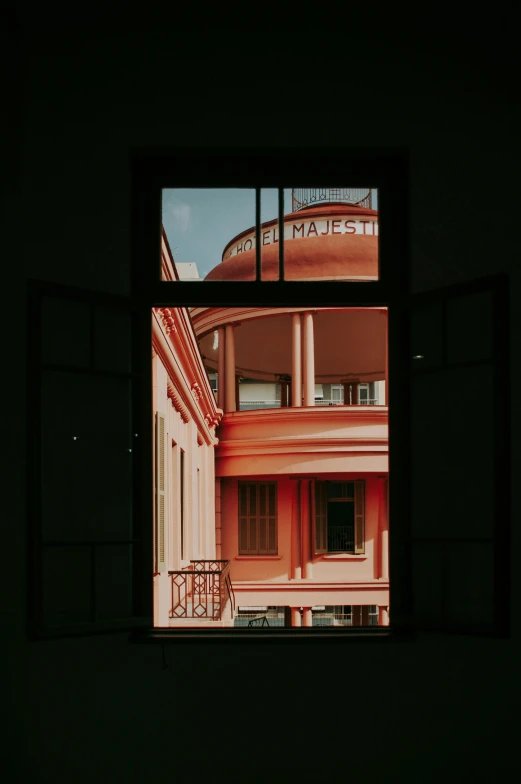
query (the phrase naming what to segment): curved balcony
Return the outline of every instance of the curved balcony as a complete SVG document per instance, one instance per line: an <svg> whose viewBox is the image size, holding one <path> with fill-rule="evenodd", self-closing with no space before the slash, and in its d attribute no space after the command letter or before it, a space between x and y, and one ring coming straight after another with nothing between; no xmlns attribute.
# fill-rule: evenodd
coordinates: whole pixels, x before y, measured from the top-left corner
<svg viewBox="0 0 521 784"><path fill-rule="evenodd" d="M196 308L191 314L205 368L213 374L219 406L227 414L247 409L276 406L297 408L339 404L355 405L375 401L386 405L385 380L387 376L387 312L385 308L258 308ZM251 384L247 394L241 394L242 385ZM375 390L377 385L382 386L377 397ZM328 394L320 394L326 386Z"/></svg>
<svg viewBox="0 0 521 784"><path fill-rule="evenodd" d="M388 472L388 410L386 406L314 406L310 407L291 407L231 412L224 417L219 429L219 443L216 449L216 476L227 476L275 474L312 474L338 471L338 457L342 456L342 471Z"/></svg>

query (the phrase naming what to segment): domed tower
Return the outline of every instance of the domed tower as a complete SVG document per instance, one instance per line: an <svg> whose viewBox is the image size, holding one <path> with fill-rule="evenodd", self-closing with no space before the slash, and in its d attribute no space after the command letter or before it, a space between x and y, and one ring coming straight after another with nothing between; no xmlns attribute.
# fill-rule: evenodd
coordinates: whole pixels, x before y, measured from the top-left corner
<svg viewBox="0 0 521 784"><path fill-rule="evenodd" d="M378 213L373 207L374 195L372 189L326 188L299 188L292 190L292 211L284 217L284 263L286 280L334 280L369 281L378 279ZM251 227L232 238L224 249L221 262L206 276L206 280L251 280L255 279L256 239L255 227ZM278 218L262 223L260 228L262 280L277 280L279 273L279 233Z"/></svg>

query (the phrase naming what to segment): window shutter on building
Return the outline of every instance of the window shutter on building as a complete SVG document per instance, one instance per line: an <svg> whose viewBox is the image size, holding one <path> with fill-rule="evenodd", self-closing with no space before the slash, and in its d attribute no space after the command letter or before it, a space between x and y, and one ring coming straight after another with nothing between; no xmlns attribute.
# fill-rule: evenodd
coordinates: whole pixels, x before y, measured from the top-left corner
<svg viewBox="0 0 521 784"><path fill-rule="evenodd" d="M410 382L411 500L409 533L402 528L404 520L393 517L397 501L391 512L390 529L401 546L391 550L391 561L408 552L412 566L409 583L393 588L393 619L399 618L404 602L400 597L412 596L411 614L414 628L479 635L507 635L509 627L509 475L510 471L509 414L508 279L500 275L413 296L410 317ZM390 471L390 499L393 504L393 464ZM404 574L403 568L395 567L394 574Z"/></svg>
<svg viewBox="0 0 521 784"><path fill-rule="evenodd" d="M155 553L156 567L155 571L160 572L166 570L165 541L165 454L165 415L157 411L156 416L155 441L155 523L154 527L155 533Z"/></svg>
<svg viewBox="0 0 521 784"><path fill-rule="evenodd" d="M28 282L28 333L31 337L28 360L27 424L31 439L28 445L28 542L30 553L30 586L29 627L32 638L80 635L150 626L152 622L152 538L150 534L151 515L144 520L152 506L152 459L143 460L151 434L151 418L144 415L143 357L135 349L141 328L145 328L145 317L131 307L129 298L37 281Z"/></svg>
<svg viewBox="0 0 521 784"><path fill-rule="evenodd" d="M313 513L314 528L313 537L315 554L319 554L327 552L327 487L326 482L319 480L315 480L313 484L314 506L314 515Z"/></svg>
<svg viewBox="0 0 521 784"><path fill-rule="evenodd" d="M239 553L264 555L277 553L278 548L277 539L277 503L276 484L263 482L239 482L238 496L239 516Z"/></svg>
<svg viewBox="0 0 521 784"><path fill-rule="evenodd" d="M354 502L355 508L354 543L354 548L355 554L363 554L365 551L365 480L358 480L354 482L354 488L355 498Z"/></svg>

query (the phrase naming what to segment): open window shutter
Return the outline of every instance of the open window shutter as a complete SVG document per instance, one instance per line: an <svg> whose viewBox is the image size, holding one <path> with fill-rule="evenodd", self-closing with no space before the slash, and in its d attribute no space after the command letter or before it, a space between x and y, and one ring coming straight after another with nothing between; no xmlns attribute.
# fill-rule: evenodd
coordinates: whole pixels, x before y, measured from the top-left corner
<svg viewBox="0 0 521 784"><path fill-rule="evenodd" d="M156 416L155 447L155 522L154 528L155 532L155 543L156 551L155 556L157 568L154 570L158 572L166 570L165 545L165 415L157 411Z"/></svg>
<svg viewBox="0 0 521 784"><path fill-rule="evenodd" d="M365 551L365 480L358 480L354 482L354 515L355 519L354 530L354 550L356 554L363 554Z"/></svg>
<svg viewBox="0 0 521 784"><path fill-rule="evenodd" d="M151 457L142 459L151 438L150 419L142 415L145 384L143 357L136 347L143 346L147 323L127 298L31 280L28 292L28 465L29 627L33 638L151 627L152 622L151 537Z"/></svg>
<svg viewBox="0 0 521 784"><path fill-rule="evenodd" d="M509 626L509 404L508 291L506 276L494 277L415 296L412 303L411 322L411 396L412 418L410 427L412 466L410 535L412 611L415 628L478 634L507 635ZM393 495L393 470L391 464L390 477L391 504ZM398 510L391 509L391 531Z"/></svg>
<svg viewBox="0 0 521 784"><path fill-rule="evenodd" d="M313 538L315 555L327 552L327 484L323 481L315 480L312 486L314 498L314 512L313 516L314 524Z"/></svg>

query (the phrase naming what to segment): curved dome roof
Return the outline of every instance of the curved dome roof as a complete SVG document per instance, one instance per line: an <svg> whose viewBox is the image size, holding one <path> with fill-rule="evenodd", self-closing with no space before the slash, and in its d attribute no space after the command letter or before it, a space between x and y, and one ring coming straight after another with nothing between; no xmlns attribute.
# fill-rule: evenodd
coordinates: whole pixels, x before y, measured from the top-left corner
<svg viewBox="0 0 521 784"><path fill-rule="evenodd" d="M378 236L373 234L378 216L377 211L351 205L330 203L325 205L303 209L285 216L284 220L286 236L284 250L285 279L289 280L322 279L336 279L373 280L378 278ZM206 280L253 280L255 276L256 251L251 242L248 250L233 251L249 242L248 237L254 238L255 229L251 228L234 237L227 245L223 255L227 257L206 275ZM261 225L261 236L269 241L262 246L262 280L278 280L279 261L278 256L277 219ZM293 231L288 238L288 231L293 224Z"/></svg>

